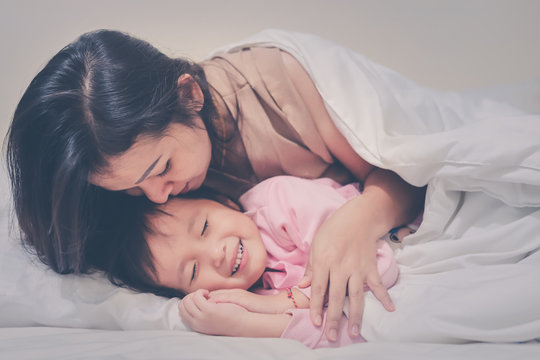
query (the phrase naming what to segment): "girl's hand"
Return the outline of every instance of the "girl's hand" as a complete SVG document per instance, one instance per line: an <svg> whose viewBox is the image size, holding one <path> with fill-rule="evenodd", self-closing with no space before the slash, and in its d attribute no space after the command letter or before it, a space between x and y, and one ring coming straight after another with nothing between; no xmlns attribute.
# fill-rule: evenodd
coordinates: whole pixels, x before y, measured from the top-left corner
<svg viewBox="0 0 540 360"><path fill-rule="evenodd" d="M178 305L179 313L185 324L195 331L206 334L213 335L252 337L280 337L290 321L290 315L284 314L267 314L251 312L236 304L230 303L216 303L208 298L210 293L206 290L199 290L186 296Z"/></svg>
<svg viewBox="0 0 540 360"><path fill-rule="evenodd" d="M287 296L285 290L275 295L263 295L250 292L246 290L238 289L226 289L213 291L209 295L209 300L219 303L223 303L224 302L237 304L252 312L270 314L279 314L283 313L287 310L294 307L294 303ZM307 308L307 298L302 293L296 292L293 288L295 298L298 304L304 304Z"/></svg>
<svg viewBox="0 0 540 360"><path fill-rule="evenodd" d="M208 300L209 294L208 290L200 289L184 297L179 303L178 307L179 313L184 323L194 330L198 332L211 335L244 336L244 325L249 319L249 312L244 308L238 305L231 303L216 303Z"/></svg>

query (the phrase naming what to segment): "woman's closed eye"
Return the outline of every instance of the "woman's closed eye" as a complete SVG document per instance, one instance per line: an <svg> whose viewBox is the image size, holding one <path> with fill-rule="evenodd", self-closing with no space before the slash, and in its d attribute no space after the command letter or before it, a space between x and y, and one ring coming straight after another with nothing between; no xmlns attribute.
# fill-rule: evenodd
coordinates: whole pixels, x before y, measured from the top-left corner
<svg viewBox="0 0 540 360"><path fill-rule="evenodd" d="M156 176L162 177L167 174L170 169L171 165L170 167L170 160L168 160L165 167L163 171Z"/></svg>

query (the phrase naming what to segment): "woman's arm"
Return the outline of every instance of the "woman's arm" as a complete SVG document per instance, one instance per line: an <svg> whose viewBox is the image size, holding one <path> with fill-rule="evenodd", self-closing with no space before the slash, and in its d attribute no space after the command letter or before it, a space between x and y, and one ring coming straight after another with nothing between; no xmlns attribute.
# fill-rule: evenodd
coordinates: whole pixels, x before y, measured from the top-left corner
<svg viewBox="0 0 540 360"><path fill-rule="evenodd" d="M322 138L332 155L340 162L359 180L364 183L364 195L350 201L332 215L320 228L313 240L305 280L302 285L306 286L311 283L312 288L310 305L312 318L316 325L321 324L323 300L328 291L329 295L326 329L329 339L337 339L338 323L341 315L346 294L350 296L349 335L358 336L362 318L363 306L363 286L365 282L387 310L393 310L393 305L387 291L380 283L380 278L377 271L375 245L377 239L396 226L402 225L411 220L418 214L423 203L424 190L411 186L394 173L377 168L369 164L357 154L336 127L326 109L320 95L308 74L292 56L283 52L283 61L292 81L301 95L310 105L310 110Z"/></svg>

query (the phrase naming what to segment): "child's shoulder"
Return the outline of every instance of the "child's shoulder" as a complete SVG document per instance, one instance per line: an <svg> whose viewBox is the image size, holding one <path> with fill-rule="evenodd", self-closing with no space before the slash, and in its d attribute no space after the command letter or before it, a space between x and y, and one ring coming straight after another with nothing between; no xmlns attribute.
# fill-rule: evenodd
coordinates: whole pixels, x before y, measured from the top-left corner
<svg viewBox="0 0 540 360"><path fill-rule="evenodd" d="M328 186L336 188L343 186L331 178L318 178L312 179L289 175L279 175L277 176L271 177L264 180L257 184L254 188L260 188L272 186L282 186L286 187L289 186L293 187L298 186Z"/></svg>
<svg viewBox="0 0 540 360"><path fill-rule="evenodd" d="M322 178L310 179L287 175L279 175L263 180L245 193L239 199L240 203L245 207L247 204L254 205L266 206L270 203L278 202L282 200L289 202L293 199L301 199L305 197L311 197L328 195L328 193L335 194L340 194L346 189L353 186L355 194L358 193L358 187L352 184L344 186L329 178Z"/></svg>

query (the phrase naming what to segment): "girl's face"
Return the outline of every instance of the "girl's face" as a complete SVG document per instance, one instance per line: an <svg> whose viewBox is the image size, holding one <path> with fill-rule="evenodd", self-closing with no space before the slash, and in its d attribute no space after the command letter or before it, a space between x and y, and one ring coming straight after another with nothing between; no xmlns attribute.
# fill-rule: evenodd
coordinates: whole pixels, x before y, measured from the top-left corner
<svg viewBox="0 0 540 360"><path fill-rule="evenodd" d="M159 213L150 216L150 224L155 233L147 236L147 242L151 252L156 273L156 282L161 285L181 290L187 293L200 289L210 290L236 288L249 289L262 275L265 269L267 254L257 227L251 219L241 212L225 206L215 201L203 199L184 199L174 198L159 208L167 213Z"/></svg>
<svg viewBox="0 0 540 360"><path fill-rule="evenodd" d="M90 180L93 184L112 191L124 191L132 195L146 195L148 199L156 203L165 203L170 195L174 196L200 187L205 179L211 158L211 143L201 117L196 117L193 128L182 124L172 123L161 138L142 136L136 140L132 147L122 154L108 159L108 167L103 172L93 175Z"/></svg>

